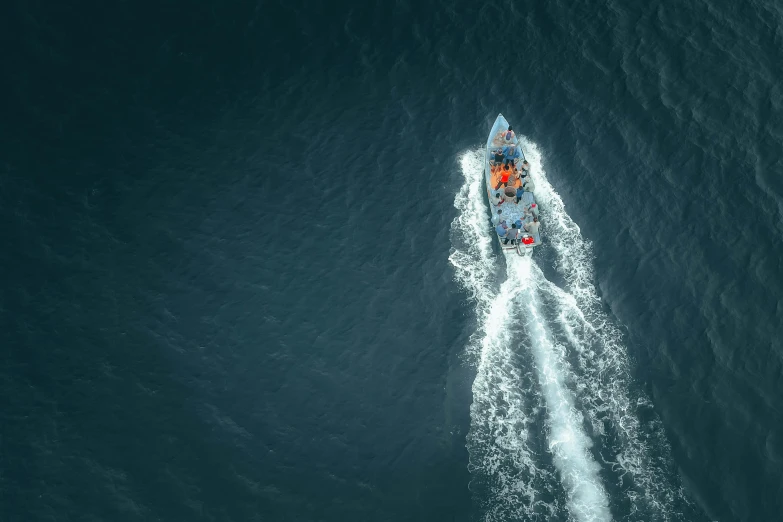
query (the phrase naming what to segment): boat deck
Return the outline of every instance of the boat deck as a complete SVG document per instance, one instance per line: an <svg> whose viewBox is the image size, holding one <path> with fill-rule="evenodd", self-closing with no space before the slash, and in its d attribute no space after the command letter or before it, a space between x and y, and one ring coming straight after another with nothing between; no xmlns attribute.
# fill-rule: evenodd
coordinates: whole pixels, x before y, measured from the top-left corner
<svg viewBox="0 0 783 522"><path fill-rule="evenodd" d="M487 193L492 215L493 226L498 223L498 208L502 211L500 215L500 220L505 220L509 227L518 220L522 221L523 225L533 220L533 213L524 211L532 204L536 202L533 192L525 192L518 203L506 201L499 204L495 194L499 193L503 195L504 186L497 189L501 178L501 168L491 165L495 150L514 144L518 147L522 155L518 160L517 166L525 159L524 154L515 135L510 141L506 141L504 135L509 125L503 116L499 114L490 133L485 151L485 179L487 187ZM521 185L521 180L512 174L507 185L515 189ZM536 244L528 246L525 250L532 251L533 246L537 245L541 242L540 234L533 235ZM510 245L503 245L503 238L498 238L501 248L506 250L516 249Z"/></svg>
<svg viewBox="0 0 783 522"><path fill-rule="evenodd" d="M502 172L502 166L495 167L491 165L490 170L490 183L492 187L497 187L500 183ZM510 176L508 185L515 189L521 186L521 180L513 174ZM503 186L499 188L502 190Z"/></svg>

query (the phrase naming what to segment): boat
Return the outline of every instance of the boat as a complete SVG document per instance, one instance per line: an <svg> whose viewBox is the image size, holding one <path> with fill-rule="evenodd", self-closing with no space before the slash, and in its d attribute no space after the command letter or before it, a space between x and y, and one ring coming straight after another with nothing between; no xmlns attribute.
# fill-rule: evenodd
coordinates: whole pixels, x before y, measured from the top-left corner
<svg viewBox="0 0 783 522"><path fill-rule="evenodd" d="M489 134L485 154L485 181L490 209L492 214L493 232L497 238L501 249L509 252L514 251L521 256L529 256L541 242L540 234L536 232L531 234L523 229L520 237L516 242L500 236L494 230L501 221L511 230L513 224L521 222L523 226L533 221L534 217L540 218L539 211L534 194L535 187L530 191L526 190L517 203L515 195L516 191L523 183L522 179L512 173L506 188L500 186L502 166L496 164L494 160L496 151L501 151L505 148L513 145L520 152L520 157L515 160L515 165L521 171L526 156L513 132L509 133L509 123L502 114L498 114ZM535 178L529 172L526 180ZM509 162L512 171L515 167Z"/></svg>

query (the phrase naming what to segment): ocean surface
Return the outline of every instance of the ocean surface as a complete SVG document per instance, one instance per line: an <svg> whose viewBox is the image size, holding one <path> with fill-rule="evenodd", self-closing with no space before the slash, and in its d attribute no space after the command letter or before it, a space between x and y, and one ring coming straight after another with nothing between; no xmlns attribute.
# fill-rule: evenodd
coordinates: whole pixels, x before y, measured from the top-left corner
<svg viewBox="0 0 783 522"><path fill-rule="evenodd" d="M0 114L0 522L263 521L783 521L783 9L778 1L601 2L409 2L243 1L77 2L6 2L0 10L3 39ZM493 238L482 180L482 148L495 117L501 112L514 125L533 168L545 242L530 260L502 254Z"/></svg>

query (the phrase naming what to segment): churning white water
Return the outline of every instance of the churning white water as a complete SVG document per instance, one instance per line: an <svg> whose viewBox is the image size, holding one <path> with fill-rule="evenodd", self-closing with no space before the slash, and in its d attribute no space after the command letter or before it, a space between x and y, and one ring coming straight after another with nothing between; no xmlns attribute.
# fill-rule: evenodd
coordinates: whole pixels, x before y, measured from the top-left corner
<svg viewBox="0 0 783 522"><path fill-rule="evenodd" d="M471 292L479 307L483 331L476 337L479 360L477 377L473 387L474 397L470 443L477 451L471 452L471 465L496 475L493 479L495 501L488 511L489 518L497 518L552 514L558 505L551 492L538 493L537 484L551 490L552 471L543 464L540 468L526 443L529 439L543 435L531 431L537 412L542 405L547 413L545 423L552 460L565 492L568 511L579 521L603 521L611 519L606 496L599 477L599 468L590 453L591 442L581 428L581 417L563 380L565 362L562 350L555 346L539 315L534 279L543 277L530 258L507 257L507 275L498 287L493 279L496 273L493 266L497 260L491 249L492 236L487 233L486 208L482 202L483 190L480 183L473 183L466 175L466 183L458 195L457 206L464 211L455 222L455 229L465 234L465 250L456 249L451 258L460 279ZM534 360L538 398L522 385L522 372L515 353L521 344L520 335L525 337ZM482 155L473 153L463 156L463 172L481 174Z"/></svg>
<svg viewBox="0 0 783 522"><path fill-rule="evenodd" d="M547 280L534 259L502 254L494 246L483 179L483 149L464 153L460 159L464 182L454 201L459 213L452 225L453 250L450 257L457 278L476 305L478 327L467 348L467 357L476 367L468 444L470 467L482 496L478 501L487 520L546 520L557 515L580 521L602 521L612 519L604 481L614 479L640 520L679 520L668 504L683 493L667 476L668 449L657 420L639 421L638 411L651 405L638 394L632 399L629 364L621 333L602 309L593 281L591 250L546 177L537 146L521 140L536 183L536 197L542 209L542 235L555 254L557 269L567 283L562 289ZM599 465L593 444L600 439L602 445ZM603 441L607 424L613 433L612 442Z"/></svg>

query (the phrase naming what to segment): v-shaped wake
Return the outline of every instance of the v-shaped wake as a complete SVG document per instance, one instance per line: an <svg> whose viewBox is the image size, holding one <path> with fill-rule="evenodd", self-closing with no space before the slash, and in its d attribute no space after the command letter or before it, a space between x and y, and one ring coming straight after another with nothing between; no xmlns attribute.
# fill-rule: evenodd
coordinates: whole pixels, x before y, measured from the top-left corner
<svg viewBox="0 0 783 522"><path fill-rule="evenodd" d="M564 209L564 205L547 180L536 145L523 142L536 179L536 199L541 203L547 241L566 284L562 289L547 280L537 265L538 252L532 260L494 251L486 199L482 186L483 150L464 153L460 161L465 181L454 201L459 213L452 226L453 249L450 257L457 278L475 303L479 326L466 349L468 359L476 365L468 449L476 501L485 520L550 520L554 518L598 522L612 519L612 511L635 520L683 520L682 515L673 505L687 502L678 483L660 426L641 425L637 411L650 405L641 395L632 393L629 364L620 331L602 310L592 279L592 258L590 247Z"/></svg>

